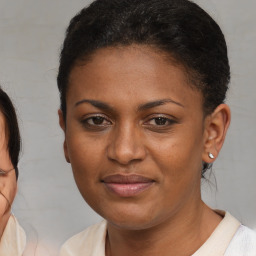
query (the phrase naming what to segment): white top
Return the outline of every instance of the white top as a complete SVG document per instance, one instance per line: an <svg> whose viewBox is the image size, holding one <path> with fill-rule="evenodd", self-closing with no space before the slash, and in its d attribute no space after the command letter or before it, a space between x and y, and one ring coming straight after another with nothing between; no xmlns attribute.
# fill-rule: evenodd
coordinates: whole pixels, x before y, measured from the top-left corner
<svg viewBox="0 0 256 256"><path fill-rule="evenodd" d="M26 242L26 236L24 231L18 223L17 219L12 215L11 215L4 230L3 234L0 241L0 256L22 256L23 253L25 248Z"/></svg>
<svg viewBox="0 0 256 256"><path fill-rule="evenodd" d="M208 239L192 256L256 256L256 233L242 225L232 216L228 213L226 213L223 219ZM62 247L60 252L60 256L105 256L105 241L107 230L107 221L103 221L100 223L92 226L69 239Z"/></svg>

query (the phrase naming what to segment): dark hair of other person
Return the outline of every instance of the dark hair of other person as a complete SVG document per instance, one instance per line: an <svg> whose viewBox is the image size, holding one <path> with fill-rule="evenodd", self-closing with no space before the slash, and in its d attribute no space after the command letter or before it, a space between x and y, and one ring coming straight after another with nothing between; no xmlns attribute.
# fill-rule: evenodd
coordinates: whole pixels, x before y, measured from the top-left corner
<svg viewBox="0 0 256 256"><path fill-rule="evenodd" d="M8 149L11 161L15 169L16 177L18 180L18 165L19 157L21 146L21 139L20 134L17 117L14 106L13 105L9 97L0 87L0 110L3 114L5 118L8 143Z"/></svg>
<svg viewBox="0 0 256 256"><path fill-rule="evenodd" d="M82 9L71 21L67 30L60 57L60 63L57 81L61 100L61 108L65 120L66 113L66 97L69 81L69 75L72 69L77 63L89 61L91 56L100 48L124 46L128 46L134 44L150 46L163 54L173 63L181 64L185 69L189 81L191 85L195 90L199 90L203 96L203 106L204 116L211 114L219 104L224 103L230 79L230 68L227 53L227 48L224 36L218 24L203 10L196 4L187 0L99 0L94 2L87 8ZM212 166L204 162L202 173L203 178L205 171Z"/></svg>

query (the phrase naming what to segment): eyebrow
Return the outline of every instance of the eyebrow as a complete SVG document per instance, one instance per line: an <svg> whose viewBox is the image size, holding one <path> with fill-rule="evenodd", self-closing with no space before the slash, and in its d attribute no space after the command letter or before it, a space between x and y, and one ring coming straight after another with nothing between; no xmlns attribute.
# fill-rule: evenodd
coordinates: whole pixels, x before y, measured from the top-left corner
<svg viewBox="0 0 256 256"><path fill-rule="evenodd" d="M84 100L81 100L75 103L75 107L79 106L79 105L84 103L88 103L97 108L108 111L113 111L114 109L108 104L100 101L87 99L82 99Z"/></svg>
<svg viewBox="0 0 256 256"><path fill-rule="evenodd" d="M138 111L146 110L152 108L163 105L167 103L172 103L184 108L184 107L185 106L180 103L171 99L160 99L162 100L158 100L150 102L143 104L138 107Z"/></svg>
<svg viewBox="0 0 256 256"><path fill-rule="evenodd" d="M138 111L142 111L145 110L159 106L163 105L167 103L172 103L184 108L184 107L185 106L180 103L171 99L160 99L162 100L151 101L153 102L148 102L144 104L142 104L138 107ZM97 108L102 109L100 110L110 111L114 112L114 108L108 104L101 101L87 99L83 99L75 103L75 107L76 107L84 103L88 103Z"/></svg>

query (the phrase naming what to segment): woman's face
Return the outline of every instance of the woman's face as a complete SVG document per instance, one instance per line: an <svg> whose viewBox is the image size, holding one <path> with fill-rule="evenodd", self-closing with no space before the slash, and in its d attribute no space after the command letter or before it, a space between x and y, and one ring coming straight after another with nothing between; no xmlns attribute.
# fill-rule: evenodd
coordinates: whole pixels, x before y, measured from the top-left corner
<svg viewBox="0 0 256 256"><path fill-rule="evenodd" d="M181 67L167 62L164 56L149 47L136 46L99 49L92 57L89 62L77 64L71 71L67 96L67 108L66 125L60 111L60 123L65 132L65 140L64 147L67 160L71 162L74 175L77 185L83 197L92 208L111 223L121 228L136 229L148 228L172 219L177 213L189 211L201 202L200 195L200 183L205 136L201 93L190 87L185 73Z"/></svg>
<svg viewBox="0 0 256 256"><path fill-rule="evenodd" d="M17 187L15 170L13 170L9 172L6 172L6 174L0 174L0 220L5 214L9 214L10 210L10 205L13 201L16 193ZM9 152L7 148L8 141L7 139L8 133L7 135L6 127L5 118L2 112L0 110L0 169L4 171L7 171L13 169L13 166L10 159Z"/></svg>

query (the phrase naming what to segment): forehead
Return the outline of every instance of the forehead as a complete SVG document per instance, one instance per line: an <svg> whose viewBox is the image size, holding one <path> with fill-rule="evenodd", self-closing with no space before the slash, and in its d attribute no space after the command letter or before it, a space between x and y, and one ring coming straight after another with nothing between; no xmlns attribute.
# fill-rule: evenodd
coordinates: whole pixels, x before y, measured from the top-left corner
<svg viewBox="0 0 256 256"><path fill-rule="evenodd" d="M165 54L149 46L145 46L131 45L133 46L113 47L105 48L97 50L87 62L77 62L70 74L67 95L67 103L87 97L94 99L99 98L106 101L120 99L120 101L131 103L137 101L138 105L142 101L149 101L155 98L165 98L169 96L175 99L186 103L190 102L192 104L199 101L201 104L201 93L193 89L189 82L184 68Z"/></svg>

